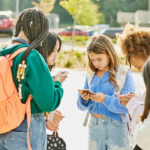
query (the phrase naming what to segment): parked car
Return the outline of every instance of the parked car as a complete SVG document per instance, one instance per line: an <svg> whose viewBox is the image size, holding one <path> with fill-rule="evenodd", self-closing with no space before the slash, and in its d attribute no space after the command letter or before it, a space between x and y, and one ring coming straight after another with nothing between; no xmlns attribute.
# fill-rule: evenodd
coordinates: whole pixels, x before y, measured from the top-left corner
<svg viewBox="0 0 150 150"><path fill-rule="evenodd" d="M72 36L73 30L73 28L67 28L63 31L58 33L58 35L71 36ZM75 29L75 35L88 36L88 33L84 31L79 29Z"/></svg>
<svg viewBox="0 0 150 150"><path fill-rule="evenodd" d="M15 25L15 20L13 16L13 13L10 11L0 11L0 33L3 33L10 34L12 37Z"/></svg>
<svg viewBox="0 0 150 150"><path fill-rule="evenodd" d="M110 28L108 29L104 29L99 32L95 32L94 35L102 34L108 36L110 38L116 38L116 33L122 33L123 32L123 28Z"/></svg>
<svg viewBox="0 0 150 150"><path fill-rule="evenodd" d="M110 29L106 29L102 34L108 36L110 38L116 38L116 33L122 33L123 32L123 28L108 28Z"/></svg>

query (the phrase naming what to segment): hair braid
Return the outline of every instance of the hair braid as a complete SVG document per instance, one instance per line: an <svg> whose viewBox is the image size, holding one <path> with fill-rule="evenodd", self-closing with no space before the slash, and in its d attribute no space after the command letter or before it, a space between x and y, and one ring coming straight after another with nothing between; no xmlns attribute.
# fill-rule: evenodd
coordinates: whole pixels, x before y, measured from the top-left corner
<svg viewBox="0 0 150 150"><path fill-rule="evenodd" d="M23 11L21 15L19 17L16 26L15 36L18 36L19 33L22 29L23 31L29 40L30 44L28 48L25 52L22 58L22 61L27 61L27 58L32 49L36 49L44 58L47 63L47 36L49 29L49 22L47 17L41 10L33 8L31 8Z"/></svg>

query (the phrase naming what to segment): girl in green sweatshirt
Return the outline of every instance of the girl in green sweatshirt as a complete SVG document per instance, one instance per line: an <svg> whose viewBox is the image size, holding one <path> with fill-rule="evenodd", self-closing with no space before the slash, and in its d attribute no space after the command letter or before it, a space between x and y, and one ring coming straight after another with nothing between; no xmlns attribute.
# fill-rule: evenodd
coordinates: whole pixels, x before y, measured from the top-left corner
<svg viewBox="0 0 150 150"><path fill-rule="evenodd" d="M47 35L49 31L49 22L47 18L41 10L35 9L27 9L20 15L16 24L15 32L15 36L22 39L26 41L30 45L23 44L20 42L15 42L7 47L3 47L0 51L0 56L6 56L7 54L11 54L18 50L18 49L23 47L27 47L26 51L21 53L16 57L13 60L12 72L14 81L17 89L18 89L18 85L17 72L19 64L24 60L27 66L25 72L25 78L21 80L22 88L22 101L24 104L31 93L33 98L31 102L31 112L30 137L30 141L32 150L46 150L47 141L46 132L46 124L44 114L44 112L49 112L55 110L59 105L61 101L63 94L62 83L67 76L62 74L59 72L55 77L55 82L53 82L47 63ZM25 118L21 125L17 128L7 133L0 135L0 150L28 150L27 141L27 119L25 115Z"/></svg>

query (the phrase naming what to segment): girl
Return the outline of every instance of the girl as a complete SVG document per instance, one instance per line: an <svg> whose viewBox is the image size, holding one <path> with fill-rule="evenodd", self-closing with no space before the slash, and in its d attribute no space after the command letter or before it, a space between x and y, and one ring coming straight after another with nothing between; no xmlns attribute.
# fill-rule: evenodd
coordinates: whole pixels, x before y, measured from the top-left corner
<svg viewBox="0 0 150 150"><path fill-rule="evenodd" d="M133 135L136 143L138 147L139 147L144 150L149 150L150 148L150 137L149 139L150 131L150 91L149 93L150 89L150 78L149 80L150 74L150 59L147 59L149 60L145 63L142 74L143 74L144 81L146 88L146 95L145 102L144 111L141 117L141 121L142 121L141 123L137 124L134 130L134 134ZM135 148L134 150L139 150Z"/></svg>
<svg viewBox="0 0 150 150"><path fill-rule="evenodd" d="M92 81L90 90L95 94L88 94L83 92L79 90L79 92L77 104L79 109L85 111L83 110L88 110L91 115L89 126L89 140L88 144L89 146L89 150L109 150L118 149L129 150L129 141L127 124L122 122L120 114L124 114L125 119L128 111L123 105L119 105L119 100L114 93L118 91L119 87L115 78L115 76L117 69L121 63L121 62L113 46L113 44L109 38L103 35L98 35L100 36L95 36L91 38L87 46L88 65L87 69L91 72L91 71L95 73L94 77ZM135 87L130 71L128 70L124 87L121 94L123 94L135 91ZM89 89L88 84L87 77L86 79L84 89Z"/></svg>
<svg viewBox="0 0 150 150"><path fill-rule="evenodd" d="M117 34L118 42L118 43L121 47L121 49L126 58L130 65L131 67L131 65L136 68L140 74L146 61L149 57L150 53L150 29L148 28L143 28L137 27L133 26L135 25L127 24L123 33L118 35ZM121 97L120 99L127 108L132 119L130 127L131 131L131 135L132 137L133 133L135 127L141 120L141 118L139 117L143 112L144 108L145 94L147 93L136 92L135 93L123 95L122 99Z"/></svg>
<svg viewBox="0 0 150 150"><path fill-rule="evenodd" d="M27 66L25 72L25 78L21 80L22 90L22 98L20 98L24 104L31 93L33 98L31 102L31 112L30 137L30 143L33 150L46 150L47 141L46 130L46 125L45 121L44 112L49 112L55 110L59 105L61 101L63 94L62 84L67 76L64 75L60 72L56 75L54 83L50 74L49 69L46 63L47 61L47 35L49 31L49 22L47 18L41 10L35 9L27 9L20 15L16 24L15 33L15 37L18 37L20 42L14 41L10 46L0 49L0 55L5 56L13 53L20 48L27 47L26 51L21 53L16 57L13 60L12 73L14 82L18 90L17 70L21 60L24 60ZM19 127L7 133L0 135L0 150L28 150L27 141L27 119L25 115L24 120Z"/></svg>
<svg viewBox="0 0 150 150"><path fill-rule="evenodd" d="M62 44L61 40L58 35L51 31L48 34L47 40L48 42L48 57L47 61L49 66L50 71L52 71L55 67L55 63L59 52L60 52ZM49 116L48 117L48 113L47 116L48 120L46 125L48 129L53 130L51 131L57 132L59 128L58 127L60 122L64 117L63 115L62 117L61 111L60 113L57 109L56 111L51 112Z"/></svg>

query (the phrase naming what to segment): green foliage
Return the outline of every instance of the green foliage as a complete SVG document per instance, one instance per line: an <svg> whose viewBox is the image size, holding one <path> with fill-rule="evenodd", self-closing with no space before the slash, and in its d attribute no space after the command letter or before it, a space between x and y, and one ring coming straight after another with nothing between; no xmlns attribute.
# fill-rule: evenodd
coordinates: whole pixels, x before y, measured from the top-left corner
<svg viewBox="0 0 150 150"><path fill-rule="evenodd" d="M87 36L75 36L75 44L84 45L86 45L86 43L89 39L89 37ZM60 36L60 37L62 41L62 42L71 43L72 41L72 37L70 36Z"/></svg>
<svg viewBox="0 0 150 150"><path fill-rule="evenodd" d="M84 2L87 0L62 0L64 1L60 1L60 5L68 11L70 15L71 15L74 19L75 15L77 15L81 14L84 6Z"/></svg>
<svg viewBox="0 0 150 150"><path fill-rule="evenodd" d="M100 22L100 16L103 14L98 12L100 11L97 9L99 9L98 5L92 3L91 0L87 0L84 4L84 6L82 10L82 13L78 15L77 22L78 24L83 25L87 25L91 26L97 24L101 23Z"/></svg>
<svg viewBox="0 0 150 150"><path fill-rule="evenodd" d="M82 53L80 53L80 52L76 50L77 51L74 51L73 55L75 55L80 62L82 59Z"/></svg>
<svg viewBox="0 0 150 150"><path fill-rule="evenodd" d="M70 68L72 65L73 64L71 60L67 60L67 62L63 65L67 68Z"/></svg>
<svg viewBox="0 0 150 150"><path fill-rule="evenodd" d="M98 5L94 4L93 4L91 0L64 0L60 2L60 5L67 10L72 17L72 18L76 18L74 17L77 16L77 23L81 25L87 25L91 26L95 24L98 24L100 22L100 18L102 18L102 22L104 22L104 19L102 17L102 13L99 13L98 9Z"/></svg>
<svg viewBox="0 0 150 150"><path fill-rule="evenodd" d="M120 58L124 65L126 65L126 57L122 56L120 56Z"/></svg>
<svg viewBox="0 0 150 150"><path fill-rule="evenodd" d="M75 36L75 43L77 44L78 43L79 44L86 45L86 44L90 37L86 36ZM61 40L64 42L68 43L72 42L72 37L70 36L60 36ZM114 44L116 44L117 40L118 39L111 39Z"/></svg>
<svg viewBox="0 0 150 150"><path fill-rule="evenodd" d="M119 11L130 12L134 12L138 10L148 10L148 0L92 0L93 3L98 5L99 9L99 13L101 14L99 18L100 19L100 23L106 23L111 25L112 26L118 26L120 25L116 22L117 16L117 12ZM59 4L61 0L56 0L52 13L56 13L59 14L60 20L60 25L67 26L72 24L73 22L72 16L60 5ZM11 10L15 12L16 8L16 0L1 0L0 3L0 11L9 10ZM31 0L19 0L19 11L23 11L25 9L33 7L32 3L31 5ZM38 2L38 0L33 0L36 2ZM88 21L91 22L91 20ZM90 9L89 11L91 11ZM84 21L84 18L83 19Z"/></svg>
<svg viewBox="0 0 150 150"><path fill-rule="evenodd" d="M116 44L117 40L118 39L111 39L114 44Z"/></svg>
<svg viewBox="0 0 150 150"><path fill-rule="evenodd" d="M63 57L63 53L61 51L58 56L58 59L62 59Z"/></svg>

